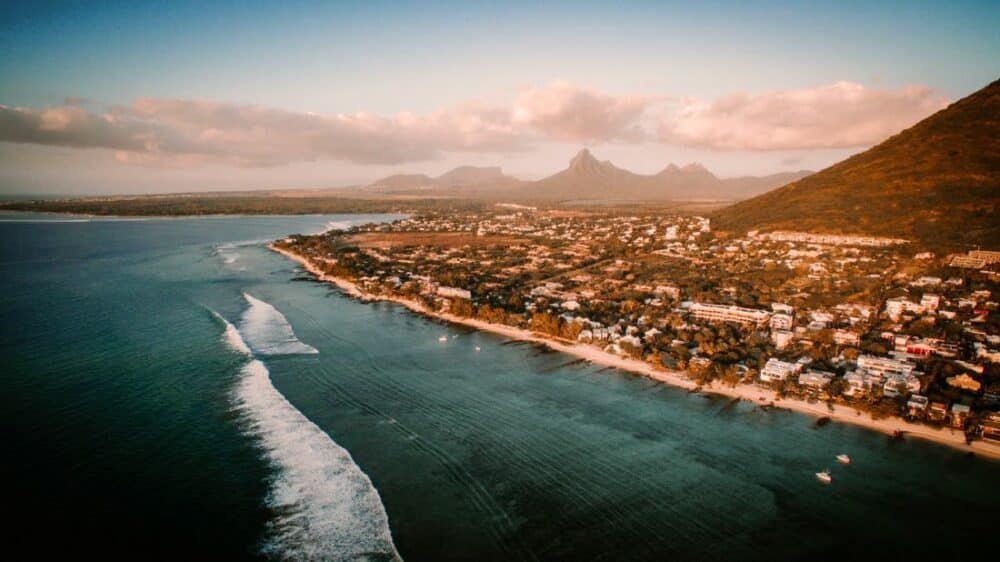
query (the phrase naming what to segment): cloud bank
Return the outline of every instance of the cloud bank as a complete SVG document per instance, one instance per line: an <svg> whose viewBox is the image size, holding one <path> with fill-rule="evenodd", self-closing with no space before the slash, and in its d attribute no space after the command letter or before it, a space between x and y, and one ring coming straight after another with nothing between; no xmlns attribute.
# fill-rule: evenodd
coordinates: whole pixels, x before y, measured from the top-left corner
<svg viewBox="0 0 1000 562"><path fill-rule="evenodd" d="M614 141L637 142L644 140L645 134L639 121L653 99L645 96L625 96L617 97L601 93L562 81L556 81L543 88L534 88L521 93L512 109L512 116L514 123L527 126L552 139L588 143L602 143Z"/></svg>
<svg viewBox="0 0 1000 562"><path fill-rule="evenodd" d="M894 90L870 89L859 83L842 81L830 85L813 88L772 92L755 96L744 93L737 93L709 102L691 98L683 98L675 112L663 115L659 131L661 141L666 143L719 150L772 150L863 147L877 143L945 107L948 101L926 86L909 86Z"/></svg>
<svg viewBox="0 0 1000 562"><path fill-rule="evenodd" d="M658 141L670 145L721 150L774 150L858 147L874 144L946 106L946 100L927 87L911 86L893 90L870 89L859 83L841 82L816 88L774 92L758 95L736 93L710 102L683 97L677 106L652 110L666 99L660 96L612 95L560 81L520 92L511 104L490 104L476 100L421 115L405 112L386 117L365 112L325 115L204 100L139 98L127 105L109 107L99 112L86 109L79 99L69 98L64 105L40 108L0 106L0 141L112 150L119 162L155 166L192 166L202 164L261 167L324 159L363 164L395 164L428 160L453 152L497 152L526 150L538 142L555 141L592 144Z"/></svg>

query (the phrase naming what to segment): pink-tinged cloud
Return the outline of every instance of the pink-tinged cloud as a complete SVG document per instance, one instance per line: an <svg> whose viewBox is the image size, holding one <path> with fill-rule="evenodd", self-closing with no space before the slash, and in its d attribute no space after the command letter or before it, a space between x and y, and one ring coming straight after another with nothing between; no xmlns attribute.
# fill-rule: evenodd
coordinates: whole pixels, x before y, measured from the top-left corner
<svg viewBox="0 0 1000 562"><path fill-rule="evenodd" d="M433 159L443 151L495 151L523 149L523 139L514 132L507 112L473 103L439 110L423 116L402 113L391 119L366 113L323 115L209 101L139 98L129 105L113 107L103 114L92 113L75 104L41 109L0 107L0 141L112 149L119 161L133 164L180 166L214 163L251 167L279 165L297 161L331 159L366 164L400 163Z"/></svg>
<svg viewBox="0 0 1000 562"><path fill-rule="evenodd" d="M654 98L643 96L612 96L577 86L564 81L555 81L543 87L526 90L519 95L512 111L514 124L529 127L549 139L586 143L599 143L615 141L636 142L642 141L646 136L640 122L643 114Z"/></svg>
<svg viewBox="0 0 1000 562"><path fill-rule="evenodd" d="M511 104L495 105L476 100L421 115L403 112L389 118L365 112L325 115L203 100L138 98L130 104L96 112L72 97L64 105L40 109L0 106L0 141L112 150L120 162L152 166L186 166L216 164L246 167L274 166L311 160L336 160L360 164L393 164L429 160L450 152L505 152L526 149L539 141L565 141L588 144L646 141L659 120L659 139L665 143L722 150L766 150L859 147L876 143L945 106L946 100L926 87L914 86L893 90L876 90L848 81L818 88L776 92L755 96L735 94L710 102L682 98L677 109L658 118L647 110L665 98L653 96L614 96L559 81L521 92Z"/></svg>
<svg viewBox="0 0 1000 562"><path fill-rule="evenodd" d="M842 81L829 85L813 88L772 92L754 96L743 93L732 94L710 102L689 98L682 99L675 111L662 115L659 132L661 141L670 144L721 150L771 150L863 147L875 144L947 106L947 99L925 86L908 86L894 90L868 88L858 83Z"/></svg>

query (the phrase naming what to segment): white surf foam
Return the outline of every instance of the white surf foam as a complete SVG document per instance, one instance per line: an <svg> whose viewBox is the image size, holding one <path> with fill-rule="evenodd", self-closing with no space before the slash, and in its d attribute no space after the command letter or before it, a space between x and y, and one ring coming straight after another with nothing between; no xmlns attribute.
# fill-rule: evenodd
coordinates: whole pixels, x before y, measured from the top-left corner
<svg viewBox="0 0 1000 562"><path fill-rule="evenodd" d="M339 230L346 230L354 225L354 221L330 221L324 226L323 230L316 233L316 235L323 234Z"/></svg>
<svg viewBox="0 0 1000 562"><path fill-rule="evenodd" d="M229 265L233 264L240 259L240 254L234 250L238 248L263 244L266 240L245 240L247 241L226 242L215 247L215 255L221 258L224 264Z"/></svg>
<svg viewBox="0 0 1000 562"><path fill-rule="evenodd" d="M273 306L246 293L242 294L250 305L244 312L240 320L239 328L250 348L256 353L262 355L318 354L316 349L298 340L285 316Z"/></svg>
<svg viewBox="0 0 1000 562"><path fill-rule="evenodd" d="M288 402L272 384L266 365L251 355L250 348L237 328L217 314L226 327L223 338L232 349L249 357L235 392L237 406L244 415L248 428L258 440L277 472L267 498L267 504L278 515L270 522L268 535L262 548L263 554L289 560L401 560L393 543L387 517L379 495L368 477L353 460L350 454Z"/></svg>
<svg viewBox="0 0 1000 562"><path fill-rule="evenodd" d="M251 356L252 352L235 326L219 314L214 311L210 311L218 320L224 324L225 328L223 335L224 340L231 349L247 356Z"/></svg>

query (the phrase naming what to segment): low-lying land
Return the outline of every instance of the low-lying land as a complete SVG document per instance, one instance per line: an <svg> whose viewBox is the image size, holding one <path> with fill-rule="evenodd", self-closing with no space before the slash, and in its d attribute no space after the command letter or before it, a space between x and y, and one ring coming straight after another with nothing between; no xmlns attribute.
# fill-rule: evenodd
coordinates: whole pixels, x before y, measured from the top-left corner
<svg viewBox="0 0 1000 562"><path fill-rule="evenodd" d="M864 425L891 433L909 433L987 455L997 455L1000 445L1000 321L994 296L1000 288L1000 253L986 252L939 256L925 252L906 240L865 237L829 237L803 233L756 234L740 238L717 238L706 218L679 215L602 213L570 215L542 210L498 208L463 214L422 214L387 225L368 225L316 236L294 236L274 243L272 247L304 263L310 270L360 298L393 300L426 314L519 338L533 339L593 361L635 371L681 386L702 389Z"/></svg>

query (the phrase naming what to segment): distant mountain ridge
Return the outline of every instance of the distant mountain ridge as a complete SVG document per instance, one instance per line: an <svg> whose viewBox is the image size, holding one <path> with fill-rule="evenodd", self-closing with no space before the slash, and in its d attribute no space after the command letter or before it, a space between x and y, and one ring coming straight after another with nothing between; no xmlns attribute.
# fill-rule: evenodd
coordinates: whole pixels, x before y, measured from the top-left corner
<svg viewBox="0 0 1000 562"><path fill-rule="evenodd" d="M810 171L788 172L761 177L747 177L723 179L717 177L699 163L693 163L680 168L672 163L655 175L641 175L617 167L609 161L599 161L586 149L582 149L571 161L567 169L522 187L526 195L529 190L532 197L542 199L608 200L650 200L743 199L806 176Z"/></svg>
<svg viewBox="0 0 1000 562"><path fill-rule="evenodd" d="M397 174L380 179L360 189L364 191L375 191L392 192L418 190L443 190L466 189L484 187L495 189L507 188L524 183L517 178L505 175L500 167L489 167L459 166L435 178L422 174Z"/></svg>
<svg viewBox="0 0 1000 562"><path fill-rule="evenodd" d="M618 167L609 161L600 161L584 148L571 159L566 169L538 181L524 181L505 175L499 167L459 167L435 178L424 175L395 175L380 179L361 189L367 191L399 192L404 191L446 191L455 190L467 194L536 200L632 200L636 201L657 200L729 200L744 199L809 175L809 171L787 172L760 177L748 176L721 180L697 162L680 168L672 163L655 175L641 175Z"/></svg>
<svg viewBox="0 0 1000 562"><path fill-rule="evenodd" d="M858 233L907 238L931 248L963 249L976 244L1000 251L1000 84L998 80L879 144L821 171L781 188L717 211L712 218L714 228L738 232L754 229L771 230L784 229L836 233Z"/></svg>

